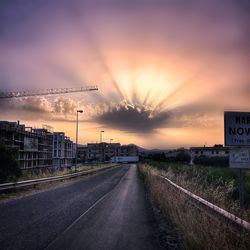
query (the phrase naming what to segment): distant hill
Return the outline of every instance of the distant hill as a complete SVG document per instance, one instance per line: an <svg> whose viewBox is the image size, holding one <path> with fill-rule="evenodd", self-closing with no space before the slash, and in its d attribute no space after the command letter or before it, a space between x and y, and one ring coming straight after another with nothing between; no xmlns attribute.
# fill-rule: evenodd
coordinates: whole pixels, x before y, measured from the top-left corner
<svg viewBox="0 0 250 250"><path fill-rule="evenodd" d="M142 147L138 146L137 146L139 153L154 154L159 154L167 152L169 150L159 149L146 149Z"/></svg>

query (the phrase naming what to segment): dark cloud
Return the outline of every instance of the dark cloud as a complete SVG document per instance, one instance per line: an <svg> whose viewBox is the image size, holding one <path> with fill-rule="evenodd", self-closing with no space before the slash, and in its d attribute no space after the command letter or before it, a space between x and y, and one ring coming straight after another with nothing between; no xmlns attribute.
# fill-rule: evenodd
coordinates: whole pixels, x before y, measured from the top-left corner
<svg viewBox="0 0 250 250"><path fill-rule="evenodd" d="M165 125L170 117L170 114L167 112L163 112L158 114L152 115L152 111L143 106L138 105L124 104L119 104L118 106L112 107L106 110L95 118L95 121L99 122L105 126L130 132L143 133L147 133L151 132L156 129Z"/></svg>
<svg viewBox="0 0 250 250"><path fill-rule="evenodd" d="M122 103L115 106L110 106L107 108L102 108L102 112L98 113L94 118L94 121L100 123L104 126L129 132L136 133L150 133L159 128L181 128L186 127L201 128L214 127L218 126L218 121L223 117L223 113L227 106L222 104L220 105L214 100L201 100L176 107L167 110L157 111L153 108L149 108L145 105Z"/></svg>

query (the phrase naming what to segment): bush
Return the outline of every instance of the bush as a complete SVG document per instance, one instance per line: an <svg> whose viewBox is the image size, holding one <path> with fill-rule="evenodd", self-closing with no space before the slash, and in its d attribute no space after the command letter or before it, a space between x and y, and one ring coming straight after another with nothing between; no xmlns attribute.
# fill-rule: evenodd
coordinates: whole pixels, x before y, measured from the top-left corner
<svg viewBox="0 0 250 250"><path fill-rule="evenodd" d="M184 152L181 152L177 154L175 158L175 161L182 163L190 163L191 159L190 155Z"/></svg>
<svg viewBox="0 0 250 250"><path fill-rule="evenodd" d="M193 159L194 164L199 165L210 166L227 167L229 166L229 158L227 157L214 157L202 156L198 156L200 157L195 157L194 161Z"/></svg>
<svg viewBox="0 0 250 250"><path fill-rule="evenodd" d="M0 182L4 182L10 179L19 177L21 175L21 171L19 167L16 159L17 155L17 151L13 149L7 147L3 145L0 145Z"/></svg>

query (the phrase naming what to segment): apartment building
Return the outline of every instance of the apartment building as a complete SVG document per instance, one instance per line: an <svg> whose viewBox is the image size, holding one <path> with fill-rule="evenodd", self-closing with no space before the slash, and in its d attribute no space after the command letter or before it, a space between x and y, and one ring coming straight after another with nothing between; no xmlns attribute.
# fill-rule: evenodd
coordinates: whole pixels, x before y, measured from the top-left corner
<svg viewBox="0 0 250 250"><path fill-rule="evenodd" d="M58 167L67 167L72 165L74 156L74 152L73 142L62 132L57 132L53 133L44 128L37 128L27 127L23 124L20 124L19 121L15 122L4 121L0 121L0 143L5 145L11 148L16 152L18 164L21 169L45 168Z"/></svg>
<svg viewBox="0 0 250 250"><path fill-rule="evenodd" d="M104 142L100 143L90 143L86 145L78 146L78 158L83 162L107 162L111 161L112 158L120 156L138 156L138 151L136 146L131 144L132 145L122 145L119 143L109 143Z"/></svg>
<svg viewBox="0 0 250 250"><path fill-rule="evenodd" d="M63 167L68 167L72 166L74 157L75 157L74 145L70 138L66 136L64 132L54 132L53 135L53 166L54 168Z"/></svg>
<svg viewBox="0 0 250 250"><path fill-rule="evenodd" d="M229 157L229 153L230 149L229 147L225 147L222 145L215 145L212 147L191 147L190 150L191 162L189 163L193 164L194 159L199 157L204 156L211 158L216 157L227 158Z"/></svg>
<svg viewBox="0 0 250 250"><path fill-rule="evenodd" d="M229 147L223 147L223 145L216 145L212 147L191 147L190 150L190 154L192 158L201 156L216 157L228 157L229 153Z"/></svg>
<svg viewBox="0 0 250 250"><path fill-rule="evenodd" d="M17 122L0 121L0 142L8 147L10 147L16 151L18 164L21 169L42 168L46 168L52 166L52 144L53 134L45 129L34 129L30 127L26 127L24 124L20 124L19 121Z"/></svg>

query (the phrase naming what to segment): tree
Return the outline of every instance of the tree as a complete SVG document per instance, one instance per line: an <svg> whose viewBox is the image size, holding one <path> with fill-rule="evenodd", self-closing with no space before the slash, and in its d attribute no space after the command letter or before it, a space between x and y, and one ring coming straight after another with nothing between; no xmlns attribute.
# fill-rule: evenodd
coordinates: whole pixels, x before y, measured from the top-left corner
<svg viewBox="0 0 250 250"><path fill-rule="evenodd" d="M9 148L4 145L0 145L0 182L3 182L11 178L15 178L21 175L21 171L19 167L16 159L17 153L17 151L11 148Z"/></svg>
<svg viewBox="0 0 250 250"><path fill-rule="evenodd" d="M184 152L180 152L176 155L175 160L176 161L182 163L190 163L191 159L190 155L186 153L183 151Z"/></svg>

